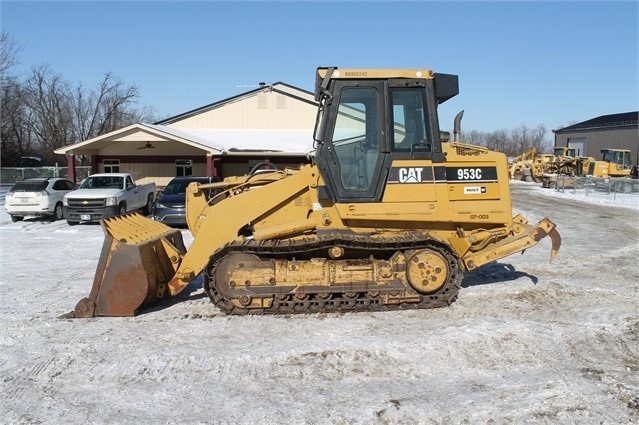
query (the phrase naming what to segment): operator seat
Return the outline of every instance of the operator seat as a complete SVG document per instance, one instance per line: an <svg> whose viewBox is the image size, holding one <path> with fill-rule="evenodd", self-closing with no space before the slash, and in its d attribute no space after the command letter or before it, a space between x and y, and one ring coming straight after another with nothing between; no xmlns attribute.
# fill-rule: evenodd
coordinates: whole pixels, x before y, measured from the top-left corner
<svg viewBox="0 0 639 425"><path fill-rule="evenodd" d="M401 142L397 144L396 148L401 149L409 149L413 144L417 142L417 126L414 119L409 119L405 125L405 136Z"/></svg>

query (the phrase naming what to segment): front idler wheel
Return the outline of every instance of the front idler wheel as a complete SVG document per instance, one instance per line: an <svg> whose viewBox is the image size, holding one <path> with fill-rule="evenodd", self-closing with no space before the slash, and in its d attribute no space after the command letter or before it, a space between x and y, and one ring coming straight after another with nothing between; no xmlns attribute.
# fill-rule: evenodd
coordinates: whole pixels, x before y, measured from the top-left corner
<svg viewBox="0 0 639 425"><path fill-rule="evenodd" d="M409 284L418 292L424 294L431 294L441 289L446 283L450 277L451 272L446 258L440 253L431 249L424 249L412 253L408 258L406 264L406 274Z"/></svg>

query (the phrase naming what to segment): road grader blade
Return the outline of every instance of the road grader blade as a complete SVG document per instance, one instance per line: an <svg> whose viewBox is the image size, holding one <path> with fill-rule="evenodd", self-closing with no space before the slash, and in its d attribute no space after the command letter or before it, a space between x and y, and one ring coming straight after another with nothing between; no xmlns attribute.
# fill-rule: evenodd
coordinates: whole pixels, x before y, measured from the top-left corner
<svg viewBox="0 0 639 425"><path fill-rule="evenodd" d="M101 223L105 234L105 238L93 283L89 296L79 301L73 311L62 316L62 318L85 318L99 316L133 316L142 308L170 295L166 285L174 275L182 256L186 253L181 232L135 213L131 213L119 216L103 219Z"/></svg>

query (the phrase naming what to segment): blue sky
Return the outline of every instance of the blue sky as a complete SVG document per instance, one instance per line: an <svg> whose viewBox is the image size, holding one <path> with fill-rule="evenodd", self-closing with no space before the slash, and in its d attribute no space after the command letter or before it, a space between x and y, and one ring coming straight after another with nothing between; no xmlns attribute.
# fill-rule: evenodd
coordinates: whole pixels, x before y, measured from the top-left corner
<svg viewBox="0 0 639 425"><path fill-rule="evenodd" d="M638 110L638 2L605 1L532 2L430 1L393 2L337 1L229 2L207 1L62 2L2 1L0 8L2 31L9 33L20 47L18 72L27 72L32 66L46 64L69 81L95 87L108 71L141 89L140 104L152 106L161 118L176 115L245 92L261 81L271 83L279 81L312 91L316 66L334 66L345 68L430 68L438 72L460 75L460 95L440 106L441 128L451 130L455 114L464 108L463 129L485 131L543 125L552 130L601 115Z"/></svg>

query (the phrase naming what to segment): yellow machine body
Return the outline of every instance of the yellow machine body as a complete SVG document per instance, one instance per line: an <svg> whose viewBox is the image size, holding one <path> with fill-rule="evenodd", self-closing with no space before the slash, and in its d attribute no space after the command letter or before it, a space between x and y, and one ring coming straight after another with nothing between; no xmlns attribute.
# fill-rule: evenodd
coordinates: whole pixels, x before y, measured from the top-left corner
<svg viewBox="0 0 639 425"><path fill-rule="evenodd" d="M594 177L606 178L611 177L630 177L632 166L631 151L623 149L604 149L601 151L602 155L602 160L593 160L588 163L588 174Z"/></svg>
<svg viewBox="0 0 639 425"><path fill-rule="evenodd" d="M104 220L105 243L91 293L67 317L131 315L162 298L178 294L201 272L204 276L204 289L214 304L229 314L265 314L429 308L448 305L457 298L464 272L532 247L548 235L552 241L551 259L557 254L561 241L554 224L547 218L530 225L523 216L512 216L508 169L505 154L458 142L442 142L436 115L436 105L457 94L456 77L423 70L340 70L336 68L318 68L315 98L320 102L316 135L317 150L313 163L299 168L225 178L222 182L203 185L192 183L187 190L187 222L194 240L186 251L179 232L135 214ZM114 300L118 294L136 300L127 303L123 311ZM215 188L218 194L210 199L205 195ZM409 135L416 126L416 136Z"/></svg>

